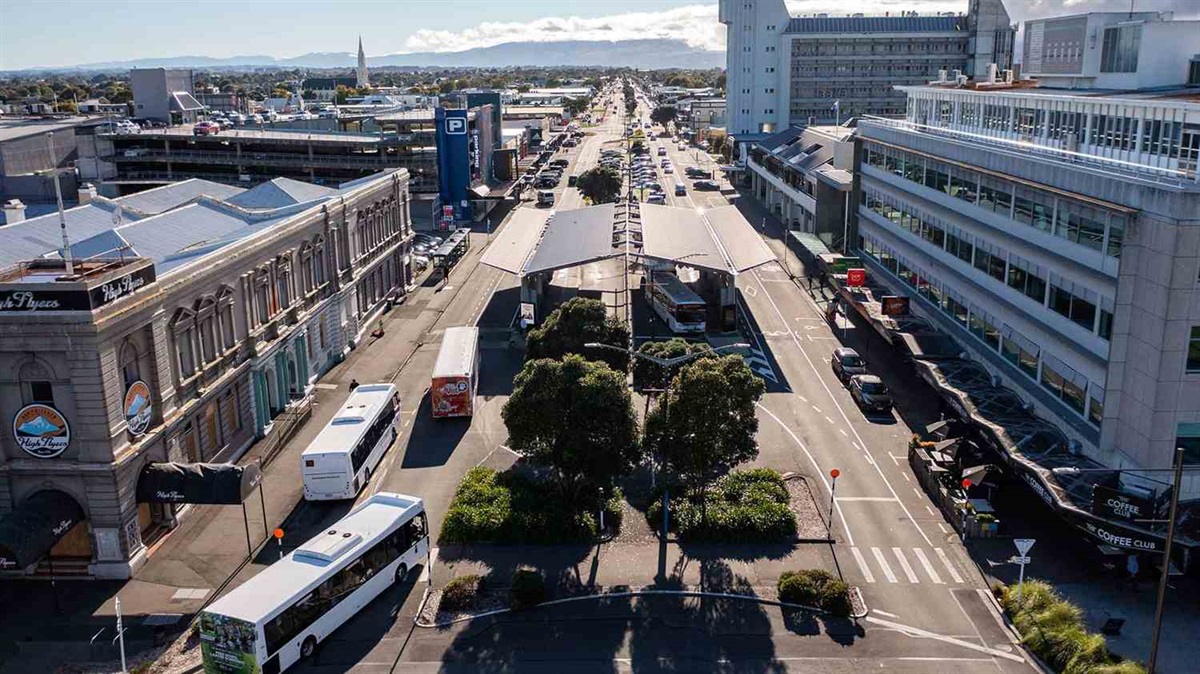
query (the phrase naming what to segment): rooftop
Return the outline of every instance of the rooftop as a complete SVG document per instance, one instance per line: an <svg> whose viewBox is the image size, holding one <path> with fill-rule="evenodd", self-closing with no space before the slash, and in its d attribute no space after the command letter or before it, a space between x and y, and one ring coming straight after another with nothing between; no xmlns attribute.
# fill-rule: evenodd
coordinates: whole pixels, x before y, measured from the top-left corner
<svg viewBox="0 0 1200 674"><path fill-rule="evenodd" d="M962 15L953 16L931 16L811 17L792 17L785 32L794 34L823 33L960 33L966 36L967 26L967 17Z"/></svg>
<svg viewBox="0 0 1200 674"><path fill-rule="evenodd" d="M77 116L60 119L49 119L34 117L0 118L0 143L25 137L74 127L89 122L100 122L102 118L94 117Z"/></svg>

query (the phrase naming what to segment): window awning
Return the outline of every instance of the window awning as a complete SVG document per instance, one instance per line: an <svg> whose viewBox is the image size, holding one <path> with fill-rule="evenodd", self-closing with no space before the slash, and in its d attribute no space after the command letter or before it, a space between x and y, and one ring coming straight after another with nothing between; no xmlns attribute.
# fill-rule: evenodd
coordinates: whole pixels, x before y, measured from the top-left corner
<svg viewBox="0 0 1200 674"><path fill-rule="evenodd" d="M0 569L22 569L36 563L46 556L56 543L74 527L85 519L84 511L74 499L61 491L46 490L37 492L0 520Z"/></svg>
<svg viewBox="0 0 1200 674"><path fill-rule="evenodd" d="M257 465L240 466L229 464L196 463L192 464L174 463L151 463L146 466L139 477L136 492L136 500L140 503L236 504L241 504L261 481L262 475Z"/></svg>

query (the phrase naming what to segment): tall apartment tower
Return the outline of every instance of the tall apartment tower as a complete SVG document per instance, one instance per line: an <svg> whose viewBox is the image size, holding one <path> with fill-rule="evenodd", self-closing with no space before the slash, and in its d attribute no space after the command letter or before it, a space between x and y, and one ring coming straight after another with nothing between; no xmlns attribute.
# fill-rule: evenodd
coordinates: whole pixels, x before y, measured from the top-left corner
<svg viewBox="0 0 1200 674"><path fill-rule="evenodd" d="M938 79L943 70L949 77L988 78L991 63L1001 72L1011 68L1014 30L1001 0L970 0L967 15L950 13L925 15L909 12L883 16L789 16L784 0L720 0L719 18L727 27L727 70L728 130L740 141L754 141L787 127L835 123L855 115L903 116L906 97L894 88L899 85L917 85Z"/></svg>
<svg viewBox="0 0 1200 674"><path fill-rule="evenodd" d="M369 81L365 54L363 48L361 36L359 38L357 59L356 82L356 86L359 88L369 87Z"/></svg>

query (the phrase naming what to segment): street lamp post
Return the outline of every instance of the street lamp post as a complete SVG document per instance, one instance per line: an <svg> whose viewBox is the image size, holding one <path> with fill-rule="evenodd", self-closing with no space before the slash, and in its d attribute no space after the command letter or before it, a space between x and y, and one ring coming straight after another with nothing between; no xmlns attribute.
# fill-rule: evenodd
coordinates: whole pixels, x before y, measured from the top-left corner
<svg viewBox="0 0 1200 674"><path fill-rule="evenodd" d="M606 349L625 353L631 356L652 362L664 368L669 368L686 362L706 353L712 353L735 348L748 348L752 345L746 343L736 343L713 348L708 352L697 352L667 359L657 357L641 353L629 347L624 348L597 342L590 342L583 345L588 348ZM668 538L669 526L669 487L664 475L663 513L662 536L664 541ZM669 396L662 403L664 407L664 420L669 422ZM665 467L660 465L660 472L665 473ZM664 389L664 393L668 392Z"/></svg>

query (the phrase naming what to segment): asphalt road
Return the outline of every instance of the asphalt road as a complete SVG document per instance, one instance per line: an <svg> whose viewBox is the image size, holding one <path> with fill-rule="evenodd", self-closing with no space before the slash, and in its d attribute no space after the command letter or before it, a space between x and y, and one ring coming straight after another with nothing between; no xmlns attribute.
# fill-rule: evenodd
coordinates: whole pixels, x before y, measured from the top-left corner
<svg viewBox="0 0 1200 674"><path fill-rule="evenodd" d="M855 672L876 669L891 672L1021 672L1030 670L986 598L987 586L942 518L918 489L904 458L911 429L928 419L929 411L915 395L906 400L904 378L890 366L881 344L870 345L851 325L833 330L822 318L818 300L791 280L782 266L772 263L737 279L759 370L769 382L761 407L758 464L814 475L821 501L830 498L829 470L839 468L834 504L835 545L809 547L794 554L840 571L851 584L860 586L873 613L858 625L815 625L801 618L748 602L672 599L616 600L584 607L545 609L431 631L412 627L427 576L388 591L325 642L313 662L296 667L301 672L622 672L626 671ZM405 399L404 432L367 489L419 494L425 499L433 531L438 531L459 477L476 464L504 468L515 458L505 447L500 410L522 357L508 346L508 330L517 306L515 277L477 264L486 237L476 236L472 251L442 288L423 288L401 310L431 321L414 354L395 378ZM473 323L482 329L483 366L478 409L472 420L431 422L426 391L443 329ZM841 339L862 348L872 368L900 393L901 413L868 418L861 413L828 367L829 354ZM620 287L620 264L607 261L556 275L554 283L566 292L611 291ZM568 175L594 164L601 145L621 132L617 117L566 155L573 160ZM692 193L668 199L670 204L690 207L724 205L733 191ZM556 209L582 206L577 191L561 184ZM694 152L681 152L667 142L677 172L698 161ZM763 220L753 204L741 204L751 223ZM778 231L767 229L767 242L782 254ZM705 565L750 565L714 557ZM669 195L675 175L660 175ZM712 161L700 154L700 163L710 169Z"/></svg>

